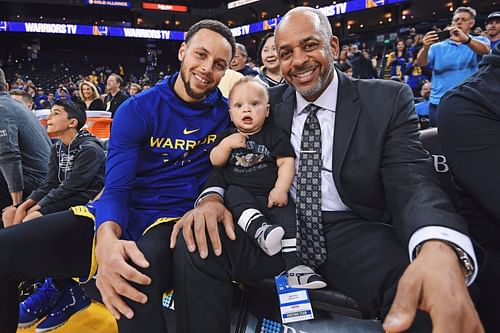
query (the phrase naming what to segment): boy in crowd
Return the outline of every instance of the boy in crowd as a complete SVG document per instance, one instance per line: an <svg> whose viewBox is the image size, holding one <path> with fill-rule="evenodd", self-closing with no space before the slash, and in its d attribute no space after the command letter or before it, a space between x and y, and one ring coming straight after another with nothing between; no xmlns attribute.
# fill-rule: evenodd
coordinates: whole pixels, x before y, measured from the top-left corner
<svg viewBox="0 0 500 333"><path fill-rule="evenodd" d="M266 88L251 77L245 77L235 84L229 95L230 116L235 128L229 129L217 138L215 145L210 154L210 160L213 165L222 169L216 169L215 173L223 173L222 178L227 185L225 201L237 222L267 255L273 256L283 249L283 256L288 274L288 284L292 287L313 289L325 287L327 283L310 267L305 265L296 253L296 221L293 203L288 200L289 192L295 173L294 159L295 153L285 132L265 120L269 115L268 93Z"/></svg>
<svg viewBox="0 0 500 333"><path fill-rule="evenodd" d="M48 118L47 125L47 131L60 139L51 149L48 177L43 185L37 189L18 207L10 207L5 210L3 218L6 227L33 219L40 216L69 209L71 206L84 204L96 196L103 187L105 154L100 141L87 131L82 129L86 121L86 114L76 103L60 100L54 104ZM25 328L35 325L43 316L47 317L37 325L36 332L43 332L51 330L64 324L70 316L90 305L90 300L76 282L71 279L57 279L47 278L42 286L19 305L19 328ZM48 300L49 306L41 306L41 300Z"/></svg>

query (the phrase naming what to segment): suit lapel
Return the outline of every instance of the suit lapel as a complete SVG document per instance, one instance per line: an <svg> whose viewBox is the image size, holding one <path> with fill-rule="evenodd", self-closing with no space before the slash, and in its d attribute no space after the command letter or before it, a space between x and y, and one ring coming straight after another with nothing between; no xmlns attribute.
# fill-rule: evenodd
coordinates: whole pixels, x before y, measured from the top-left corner
<svg viewBox="0 0 500 333"><path fill-rule="evenodd" d="M282 96L282 101L275 106L274 110L272 110L273 114L273 118L275 119L275 124L279 124L287 133L290 137L294 111L296 103L295 92L292 87L288 86L288 87L285 91Z"/></svg>
<svg viewBox="0 0 500 333"><path fill-rule="evenodd" d="M334 139L333 162L334 177L337 184L340 184L340 171L347 153L348 148L350 145L360 112L361 108L358 100L358 95L354 86L354 82L341 73L337 72L339 79L339 87L337 101L335 121Z"/></svg>

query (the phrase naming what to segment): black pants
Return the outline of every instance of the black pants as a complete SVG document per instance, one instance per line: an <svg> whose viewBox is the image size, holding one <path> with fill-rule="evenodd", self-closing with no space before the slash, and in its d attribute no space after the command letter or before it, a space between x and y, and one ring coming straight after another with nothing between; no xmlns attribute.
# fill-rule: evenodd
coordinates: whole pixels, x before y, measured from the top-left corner
<svg viewBox="0 0 500 333"><path fill-rule="evenodd" d="M12 201L8 186L2 174L0 172L0 229L4 228L3 227L3 222L1 218L1 211L6 207L12 205ZM41 186L43 182L39 180L28 177L24 177L24 181L23 200L25 200L31 193L34 190Z"/></svg>
<svg viewBox="0 0 500 333"><path fill-rule="evenodd" d="M223 228L219 228L223 246L223 254L217 257L211 251L208 259L201 259L198 253L187 252L182 236L179 237L175 254L174 267L177 326L177 333L229 332L230 324L230 314L233 292L231 281L253 281L278 275L284 270L284 263L280 256L269 257L257 248L252 240L239 228L235 228L237 240L231 241L226 237ZM363 220L348 212L323 213L328 258L326 263L317 270L327 281L329 286L355 299L375 316L386 316L394 297L398 281L409 262L407 250L400 242L391 225Z"/></svg>
<svg viewBox="0 0 500 333"><path fill-rule="evenodd" d="M0 230L0 296L0 333L12 333L16 332L18 320L18 285L20 281L31 279L40 279L49 276L57 279L75 277L84 277L88 275L91 261L94 230L94 223L90 219L73 215L71 211L66 211L48 215L19 225ZM170 276L173 256L169 246L169 240L173 224L169 223L164 223L153 228L137 241L137 245L150 263L150 267L146 269L135 267L152 278L152 283L148 286L135 286L149 297L148 303L144 305L126 300L135 313L133 320L129 320L124 317L118 323L120 332L154 332L162 333L166 332L161 301L163 292L169 289L172 284Z"/></svg>
<svg viewBox="0 0 500 333"><path fill-rule="evenodd" d="M243 213L248 209L257 209L265 216L264 220L269 224L274 224L282 226L285 229L284 240L295 240L297 231L295 208L293 201L289 197L287 205L280 207L276 207L268 208L268 195L254 195L244 188L240 186L230 185L227 189L225 195L225 204L231 212L236 224ZM282 252L283 259L287 270L297 265L302 264L302 262L297 255L296 251L291 252ZM255 226L249 234L252 239L254 235L256 227Z"/></svg>
<svg viewBox="0 0 500 333"><path fill-rule="evenodd" d="M438 105L436 104L429 103L429 125L432 127L436 127L437 125L437 111Z"/></svg>

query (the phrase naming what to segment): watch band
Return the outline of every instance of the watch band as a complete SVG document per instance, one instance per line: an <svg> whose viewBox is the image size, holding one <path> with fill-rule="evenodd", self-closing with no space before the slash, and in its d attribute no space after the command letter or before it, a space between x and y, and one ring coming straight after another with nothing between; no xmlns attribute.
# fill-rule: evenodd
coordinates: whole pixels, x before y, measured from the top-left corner
<svg viewBox="0 0 500 333"><path fill-rule="evenodd" d="M472 37L470 36L468 36L468 40L465 42L463 43L467 45L468 44L472 41Z"/></svg>

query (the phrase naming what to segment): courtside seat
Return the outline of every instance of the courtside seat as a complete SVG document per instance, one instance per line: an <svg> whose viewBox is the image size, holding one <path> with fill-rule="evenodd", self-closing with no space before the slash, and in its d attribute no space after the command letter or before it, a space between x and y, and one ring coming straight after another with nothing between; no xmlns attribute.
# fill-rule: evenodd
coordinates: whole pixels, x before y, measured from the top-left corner
<svg viewBox="0 0 500 333"><path fill-rule="evenodd" d="M331 288L324 288L322 289L309 290L309 294L312 306L317 309L349 317L361 319L373 319L373 316L353 299ZM240 288L249 293L262 294L264 293L272 297L276 303L278 301L274 279L269 278L255 282L240 285Z"/></svg>
<svg viewBox="0 0 500 333"><path fill-rule="evenodd" d="M456 186L453 181L450 169L447 163L447 159L443 152L438 136L438 128L434 127L420 131L420 139L424 147L432 156L434 167L442 188L450 197L455 205L456 205L458 198L458 194Z"/></svg>
<svg viewBox="0 0 500 333"><path fill-rule="evenodd" d="M331 288L309 290L309 296L313 310L314 320L303 321L288 323L282 323L277 292L274 279L269 278L263 280L237 285L239 304L234 308L231 324L231 333L263 332L303 332L326 333L334 332L343 333L383 333L381 322L361 306L353 299ZM274 330L268 330L271 321Z"/></svg>

